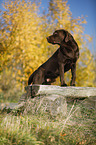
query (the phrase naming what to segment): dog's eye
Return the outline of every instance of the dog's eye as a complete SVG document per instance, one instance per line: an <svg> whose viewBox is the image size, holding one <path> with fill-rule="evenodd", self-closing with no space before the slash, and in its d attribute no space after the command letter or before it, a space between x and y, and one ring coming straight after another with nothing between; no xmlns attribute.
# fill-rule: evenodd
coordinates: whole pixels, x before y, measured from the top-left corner
<svg viewBox="0 0 96 145"><path fill-rule="evenodd" d="M55 36L59 34L56 32L52 35L56 35Z"/></svg>

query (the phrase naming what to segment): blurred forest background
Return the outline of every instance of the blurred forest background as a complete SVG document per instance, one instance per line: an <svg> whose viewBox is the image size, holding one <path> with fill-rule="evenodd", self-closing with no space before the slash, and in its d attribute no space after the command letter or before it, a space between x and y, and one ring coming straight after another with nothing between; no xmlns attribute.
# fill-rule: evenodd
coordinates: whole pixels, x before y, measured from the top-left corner
<svg viewBox="0 0 96 145"><path fill-rule="evenodd" d="M22 93L24 92L24 88L27 84L27 80L31 73L49 58L56 50L60 46L54 46L48 43L46 39L52 33L57 29L63 28L69 31L73 35L79 46L80 50L80 57L77 63L77 71L76 86L91 87L96 87L96 54L93 55L88 48L89 41L91 43L92 38L88 34L84 35L83 30L84 32L84 27L83 27L86 22L85 18L78 16L78 18L74 19L71 12L66 0L65 1L59 0L60 1L54 0L50 0L48 13L43 12L41 15L40 10L40 2L36 1L14 0L10 0L8 2L3 3L4 11L0 11L0 67L0 101L2 102L3 99L8 100L8 99L14 101L19 98ZM69 84L71 74L69 71L66 75L67 84ZM59 78L58 78L54 85L60 85Z"/></svg>

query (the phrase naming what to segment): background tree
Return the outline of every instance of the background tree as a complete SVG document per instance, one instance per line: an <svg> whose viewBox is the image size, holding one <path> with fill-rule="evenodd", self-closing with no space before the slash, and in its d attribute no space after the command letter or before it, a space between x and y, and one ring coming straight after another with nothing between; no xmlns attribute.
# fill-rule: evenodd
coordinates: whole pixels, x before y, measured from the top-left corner
<svg viewBox="0 0 96 145"><path fill-rule="evenodd" d="M0 51L3 55L1 57L2 64L1 67L2 72L6 70L7 69L12 71L12 76L15 77L16 81L20 82L22 84L20 85L25 84L25 83L28 79L28 77L29 73L33 71L45 60L46 56L46 51L44 50L45 44L43 42L45 38L46 37L41 37L45 34L44 33L42 25L42 20L38 15L38 6L34 3L36 2L30 3L32 2L26 2L23 0L21 0L16 1L10 1L4 4L4 8L7 9L3 12L2 17L2 23L1 32L0 30L1 36L0 41L2 46Z"/></svg>

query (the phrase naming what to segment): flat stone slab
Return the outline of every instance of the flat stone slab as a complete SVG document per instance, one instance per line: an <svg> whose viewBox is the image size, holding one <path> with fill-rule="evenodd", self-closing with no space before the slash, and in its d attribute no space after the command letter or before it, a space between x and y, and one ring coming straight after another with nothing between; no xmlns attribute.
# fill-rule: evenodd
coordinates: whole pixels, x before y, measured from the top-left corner
<svg viewBox="0 0 96 145"><path fill-rule="evenodd" d="M32 96L30 97L35 96L37 96L42 95L40 96L45 95L49 96L52 95L58 95L66 97L82 98L92 97L96 97L96 88L92 87L75 87L71 86L67 87L63 87L51 85L30 85L26 87L27 95L28 96Z"/></svg>

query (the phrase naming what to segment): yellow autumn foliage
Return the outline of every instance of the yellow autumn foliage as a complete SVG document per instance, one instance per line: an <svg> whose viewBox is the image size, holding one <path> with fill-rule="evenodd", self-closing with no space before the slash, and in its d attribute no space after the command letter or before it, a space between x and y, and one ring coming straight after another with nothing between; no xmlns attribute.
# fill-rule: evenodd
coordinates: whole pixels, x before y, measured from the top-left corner
<svg viewBox="0 0 96 145"><path fill-rule="evenodd" d="M0 18L1 23L0 34L0 55L1 65L0 69L1 73L1 81L3 81L4 77L4 72L9 75L8 71L10 70L11 77L16 81L17 85L18 86L22 86L20 87L27 85L27 81L30 74L39 66L51 56L54 51L59 47L57 46L53 46L47 42L46 37L53 33L54 30L58 29L63 28L67 30L72 33L78 44L80 49L80 57L77 64L77 74L76 85L79 86L94 86L95 73L94 70L95 65L94 64L94 60L91 53L87 47L86 43L86 39L91 40L91 37L83 34L84 29L82 25L86 23L86 21L83 17L79 17L75 20L72 16L72 14L70 11L69 5L67 5L67 1L58 0L51 0L49 4L49 9L48 14L39 15L39 11L40 3L38 5L35 1L33 2L22 0L8 0L10 1L3 4L5 9L1 15L1 20ZM70 73L67 73L66 78L69 84Z"/></svg>
<svg viewBox="0 0 96 145"><path fill-rule="evenodd" d="M2 51L0 52L4 54L1 57L1 64L2 72L7 67L11 68L14 73L15 71L16 76L16 80L20 81L21 83L25 81L26 82L28 78L29 73L35 70L46 58L46 51L44 50L45 44L45 42L43 45L44 38L46 37L43 37L44 33L44 30L42 30L42 21L38 15L37 14L38 6L36 6L35 2L31 4L31 2L27 3L23 0L24 1L18 0L20 1L11 1L7 3L6 2L4 6L6 10L6 11L3 12L2 19L4 20L5 24L3 25L0 33L1 33L0 43L1 43L4 49L6 47L5 51L0 50ZM4 26L4 31L3 29ZM43 35L42 33L43 31Z"/></svg>

